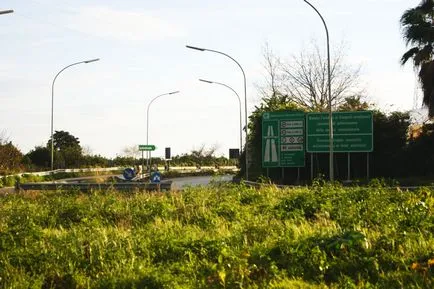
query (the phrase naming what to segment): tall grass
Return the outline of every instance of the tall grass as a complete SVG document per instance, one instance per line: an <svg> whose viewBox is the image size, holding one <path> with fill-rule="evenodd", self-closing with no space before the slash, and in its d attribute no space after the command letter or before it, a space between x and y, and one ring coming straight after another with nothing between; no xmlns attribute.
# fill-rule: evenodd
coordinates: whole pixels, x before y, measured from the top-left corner
<svg viewBox="0 0 434 289"><path fill-rule="evenodd" d="M158 193L93 192L89 194L65 191L53 192L28 192L0 197L0 288L328 288L433 288L434 254L434 198L429 188L411 192L387 189L380 186L367 188L346 188L326 184L311 187L283 190L268 186L258 190L241 185L217 185L205 188L189 188L182 192Z"/></svg>

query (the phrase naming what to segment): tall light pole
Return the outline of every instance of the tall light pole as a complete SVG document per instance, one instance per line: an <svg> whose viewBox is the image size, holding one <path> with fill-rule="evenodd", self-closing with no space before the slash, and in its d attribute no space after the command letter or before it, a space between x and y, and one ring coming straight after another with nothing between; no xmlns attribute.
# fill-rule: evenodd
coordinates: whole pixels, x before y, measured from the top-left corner
<svg viewBox="0 0 434 289"><path fill-rule="evenodd" d="M51 171L55 170L54 169L54 145L53 130L54 110L54 85L57 78L64 70L72 66L74 66L80 64L85 64L97 61L99 61L99 58L95 58L97 59L93 59L74 63L67 66L60 70L56 75L53 80L52 85L52 92L51 111Z"/></svg>
<svg viewBox="0 0 434 289"><path fill-rule="evenodd" d="M9 14L14 12L14 10L2 10L4 11L0 11L0 15L5 14Z"/></svg>
<svg viewBox="0 0 434 289"><path fill-rule="evenodd" d="M172 92L161 94L153 98L149 103L147 107L147 118L146 141L146 145L149 145L149 112L151 104L157 99L163 96L168 95L176 94L180 92L181 91L174 91ZM151 172L150 163L150 153L148 150L147 155L147 164L149 167L149 172Z"/></svg>
<svg viewBox="0 0 434 289"><path fill-rule="evenodd" d="M239 118L240 136L240 154L242 151L242 115L241 100L237 92L231 87L223 83L201 79L198 80L206 83L222 85L222 86L226 87L234 92L238 99L239 103Z"/></svg>
<svg viewBox="0 0 434 289"><path fill-rule="evenodd" d="M217 53L225 56L229 58L237 64L241 70L243 75L244 81L244 88L245 108L245 138L246 142L245 151L245 156L246 176L246 180L248 180L248 127L247 106L247 101L246 82L246 78L245 73L241 65L232 57L225 53L218 51L210 49L196 47L194 46L186 45L187 48L196 50L201 51L207 51Z"/></svg>
<svg viewBox="0 0 434 289"><path fill-rule="evenodd" d="M326 33L327 45L327 51L328 73L328 92L329 96L328 100L329 112L329 167L330 181L334 181L334 175L333 154L333 143L334 145L333 136L333 131L332 108L332 103L331 84L331 80L330 57L330 51L329 36L329 32L326 23L324 19L318 10L310 3L306 0L302 0L306 3L312 8L314 9L321 19L324 25Z"/></svg>

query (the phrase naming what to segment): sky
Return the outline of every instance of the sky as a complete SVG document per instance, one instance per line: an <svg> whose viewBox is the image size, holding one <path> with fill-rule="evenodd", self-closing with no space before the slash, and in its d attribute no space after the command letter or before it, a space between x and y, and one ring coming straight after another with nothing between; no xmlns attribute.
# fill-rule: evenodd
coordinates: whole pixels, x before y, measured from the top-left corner
<svg viewBox="0 0 434 289"><path fill-rule="evenodd" d="M317 14L302 0L274 0L270 1L250 0L153 0L1 0L0 10L14 9L14 14L0 15L0 133L6 136L25 154L38 145L45 145L50 137L52 83L55 76L63 67L73 63L100 57L98 62L76 65L65 70L56 79L54 87L54 130L65 130L76 136L91 153L111 157L123 154L123 148L146 144L147 126L146 110L151 100L159 95L174 91L181 93L159 97L149 107L149 144L155 144L157 149L153 155L164 157L164 147L171 147L172 155L184 154L203 146L217 148L217 155L228 156L228 148L239 148L239 104L236 95L229 89L218 85L199 82L199 78L225 83L237 91L242 101L242 122L245 122L243 77L238 66L228 58L218 54L187 49L184 45L192 45L224 52L238 61L245 71L247 87L247 109L249 114L261 102L257 88L265 79L263 48L266 43L281 58L286 59L301 52L313 41L325 47L326 41L323 24ZM403 67L398 61L407 48L401 36L400 17L405 10L418 4L420 0L310 0L324 17L330 33L331 52L344 41L346 52L345 63L361 67L361 80L369 101L386 111L420 108L420 91L411 63Z"/></svg>

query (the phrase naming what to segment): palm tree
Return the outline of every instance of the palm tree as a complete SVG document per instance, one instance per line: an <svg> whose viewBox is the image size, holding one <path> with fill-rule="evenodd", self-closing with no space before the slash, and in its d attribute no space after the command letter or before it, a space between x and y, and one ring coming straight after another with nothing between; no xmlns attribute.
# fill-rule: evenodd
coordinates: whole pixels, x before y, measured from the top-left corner
<svg viewBox="0 0 434 289"><path fill-rule="evenodd" d="M428 111L429 117L434 117L434 47L434 0L422 0L419 5L404 12L401 18L400 22L403 29L403 36L407 46L413 46L401 57L401 64L404 65L409 59L413 60L414 67L419 70L419 80L422 86L423 94L423 104L428 107Z"/></svg>

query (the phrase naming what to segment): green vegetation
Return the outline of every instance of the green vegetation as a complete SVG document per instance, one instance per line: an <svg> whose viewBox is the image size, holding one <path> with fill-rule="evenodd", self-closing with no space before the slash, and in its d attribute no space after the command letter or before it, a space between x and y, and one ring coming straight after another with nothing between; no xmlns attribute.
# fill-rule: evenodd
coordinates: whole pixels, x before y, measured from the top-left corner
<svg viewBox="0 0 434 289"><path fill-rule="evenodd" d="M64 131L56 131L53 136L54 140L54 158L55 162L54 169L75 168L127 166L142 165L143 161L140 156L141 154L137 145L125 148L123 156L118 156L112 159L104 157L100 155L91 155L89 151L85 152L87 149L81 147L79 138L72 135L68 132ZM201 147L186 154L173 156L170 162L170 166L233 166L238 164L238 160L229 159L222 156L218 157L214 155L217 148L212 148L206 149L203 144ZM16 162L19 165L4 172L34 171L50 170L51 154L51 137L45 147L41 146L37 146L24 156L21 154ZM152 164L156 164L160 166L164 166L168 163L165 159L152 157ZM3 158L8 159L10 154L2 154L1 147L1 138L0 140L0 160ZM0 163L0 176L2 173L2 167Z"/></svg>
<svg viewBox="0 0 434 289"><path fill-rule="evenodd" d="M29 174L24 174L20 176L16 175L17 176L8 176L0 177L0 188L5 187L12 187L16 185L16 183L27 183L44 182L69 178L75 178L91 176L95 176L97 179L99 175L110 174L121 174L123 171L111 171L109 172L60 172L50 175L44 176L40 176Z"/></svg>
<svg viewBox="0 0 434 289"><path fill-rule="evenodd" d="M378 110L357 98L347 98L345 104L337 109L341 111L364 110L369 106L373 111L373 140L374 150L369 155L370 177L395 179L399 180L411 177L416 180L420 178L420 183L425 180L433 181L434 171L433 163L434 159L432 148L434 144L434 123L427 123L420 125L410 124L410 114L405 112L394 112L386 114ZM249 141L250 147L249 154L252 160L249 169L249 180L255 180L262 176L268 176L274 183L285 184L296 184L298 173L302 183L310 182L311 166L311 154L305 154L305 167L299 168L285 168L284 179L282 175L282 168L273 168L267 169L262 167L262 116L264 112L287 111L295 111L300 110L286 96L276 95L269 98L264 98L262 102L250 116L249 133ZM351 179L366 179L367 153L351 153ZM335 178L342 181L347 179L348 153L334 153ZM325 175L328 179L329 167L329 155L325 153L315 153L313 165L314 176ZM240 175L245 175L245 155L243 152L240 162Z"/></svg>
<svg viewBox="0 0 434 289"><path fill-rule="evenodd" d="M0 175L10 174L18 172L22 169L22 164L21 164L23 157L22 153L11 143L13 142L7 142L3 140L0 134Z"/></svg>
<svg viewBox="0 0 434 289"><path fill-rule="evenodd" d="M90 194L75 192L28 192L0 197L0 288L328 288L433 288L434 258L434 200L433 191L423 188L413 192L385 189L379 181L366 188L359 187L349 188L316 182L313 187L281 190L271 186L265 186L258 190L241 185L217 185L205 188L189 188L182 192L160 193L144 193L94 192Z"/></svg>
<svg viewBox="0 0 434 289"><path fill-rule="evenodd" d="M170 171L164 171L163 170L162 175L165 179L170 178L175 178L191 176L210 176L229 175L233 175L235 171L231 170L223 169L214 170L206 169L207 170L201 169L203 170L192 172L185 172L172 170Z"/></svg>

